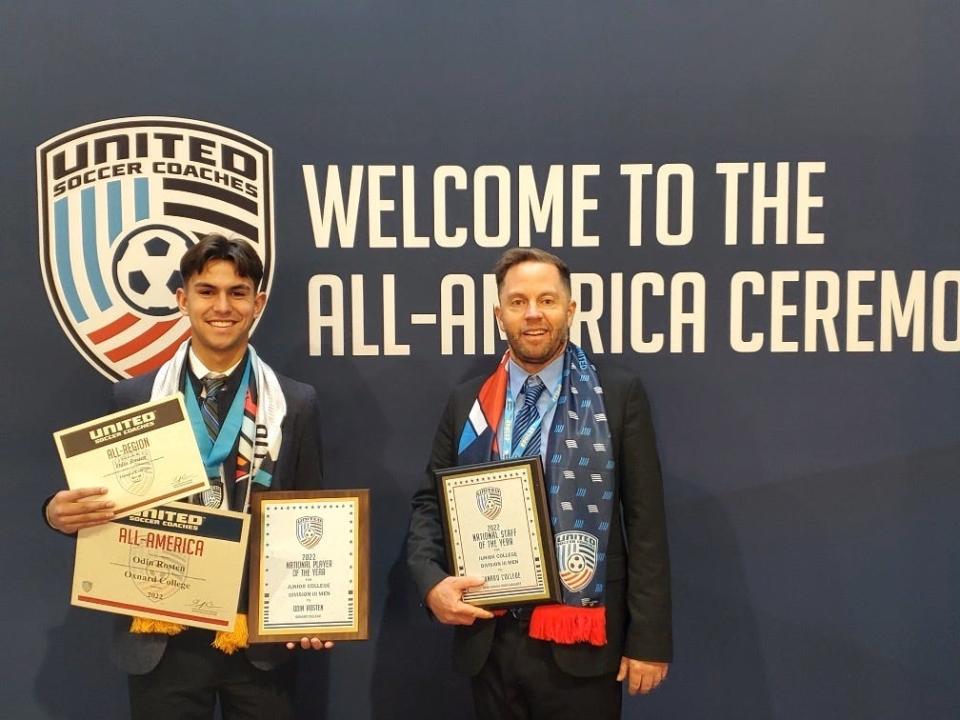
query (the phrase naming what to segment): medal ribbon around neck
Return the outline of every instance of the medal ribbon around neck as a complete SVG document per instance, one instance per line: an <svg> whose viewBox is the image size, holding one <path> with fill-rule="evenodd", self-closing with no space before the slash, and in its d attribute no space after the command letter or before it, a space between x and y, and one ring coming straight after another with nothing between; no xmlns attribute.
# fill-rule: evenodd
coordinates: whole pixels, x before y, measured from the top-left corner
<svg viewBox="0 0 960 720"><path fill-rule="evenodd" d="M233 450L243 422L243 408L251 371L251 363L248 356L241 381L227 414L222 423L215 442L210 437L203 420L195 392L185 392L187 410L206 470L208 477L220 477L222 464Z"/></svg>

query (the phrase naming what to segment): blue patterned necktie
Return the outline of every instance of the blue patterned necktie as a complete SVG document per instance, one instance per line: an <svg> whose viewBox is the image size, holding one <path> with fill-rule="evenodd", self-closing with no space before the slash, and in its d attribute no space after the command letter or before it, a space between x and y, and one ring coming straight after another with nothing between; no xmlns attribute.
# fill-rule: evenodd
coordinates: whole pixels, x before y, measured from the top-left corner
<svg viewBox="0 0 960 720"><path fill-rule="evenodd" d="M203 393L201 412L204 422L211 439L216 440L219 433L221 421L219 413L218 402L219 394L227 379L225 375L215 376L211 375L206 376L202 379Z"/></svg>
<svg viewBox="0 0 960 720"><path fill-rule="evenodd" d="M523 402L516 416L513 437L513 446L515 450L519 447L519 443L527 431L540 417L537 407L537 403L546 386L538 375L532 375L527 378L520 393L523 398ZM524 451L524 456L533 456L540 454L541 440L541 432L535 432Z"/></svg>
<svg viewBox="0 0 960 720"><path fill-rule="evenodd" d="M215 441L219 433L221 422L218 404L219 395L227 379L225 375L215 376L209 374L202 379L203 393L201 408L201 415L210 438ZM210 488L202 493L200 499L202 504L208 507L218 508L222 506L224 493L221 477L210 478Z"/></svg>

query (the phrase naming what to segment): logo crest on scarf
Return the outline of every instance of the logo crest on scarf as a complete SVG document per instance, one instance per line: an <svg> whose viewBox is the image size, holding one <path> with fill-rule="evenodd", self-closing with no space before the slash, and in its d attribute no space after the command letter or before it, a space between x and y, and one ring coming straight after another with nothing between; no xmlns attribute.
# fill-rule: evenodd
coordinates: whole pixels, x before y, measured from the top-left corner
<svg viewBox="0 0 960 720"><path fill-rule="evenodd" d="M557 560L561 582L571 592L580 592L590 583L596 569L597 561L598 538L589 533L578 531L566 531L556 534Z"/></svg>
<svg viewBox="0 0 960 720"><path fill-rule="evenodd" d="M296 524L296 532L297 538L303 547L310 549L316 546L320 541L323 535L323 523L322 518L315 516L305 516L297 519Z"/></svg>
<svg viewBox="0 0 960 720"><path fill-rule="evenodd" d="M261 142L223 126L188 119L165 117L133 117L102 121L70 130L37 147L40 259L47 295L58 321L75 347L95 369L112 380L135 376L159 367L189 335L189 320L179 314L174 291L180 286L179 259L201 236L213 232L247 239L264 262L264 289L269 293L274 267L272 150Z"/></svg>
<svg viewBox="0 0 960 720"><path fill-rule="evenodd" d="M476 491L476 499L477 507L483 516L492 521L500 514L502 507L502 498L501 489L494 487L483 488Z"/></svg>
<svg viewBox="0 0 960 720"><path fill-rule="evenodd" d="M189 555L133 545L130 547L128 563L130 576L137 590L148 600L158 602L170 597L180 590L188 576Z"/></svg>

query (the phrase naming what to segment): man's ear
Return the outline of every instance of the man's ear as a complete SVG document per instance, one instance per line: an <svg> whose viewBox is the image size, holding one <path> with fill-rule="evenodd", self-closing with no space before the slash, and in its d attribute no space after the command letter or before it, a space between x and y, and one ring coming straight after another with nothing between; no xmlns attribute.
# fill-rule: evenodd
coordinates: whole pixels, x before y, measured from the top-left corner
<svg viewBox="0 0 960 720"><path fill-rule="evenodd" d="M186 293L183 287L181 287L176 289L176 297L178 306L180 310L181 314L186 315L188 314Z"/></svg>
<svg viewBox="0 0 960 720"><path fill-rule="evenodd" d="M254 317L258 318L262 312L265 306L267 299L266 293L261 291L256 295L254 303Z"/></svg>

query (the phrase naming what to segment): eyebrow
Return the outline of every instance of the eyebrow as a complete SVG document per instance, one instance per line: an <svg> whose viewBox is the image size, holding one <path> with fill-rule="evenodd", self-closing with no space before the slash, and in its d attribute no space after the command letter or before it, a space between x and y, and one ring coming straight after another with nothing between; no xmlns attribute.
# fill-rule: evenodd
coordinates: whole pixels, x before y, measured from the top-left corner
<svg viewBox="0 0 960 720"><path fill-rule="evenodd" d="M526 293L517 291L515 292L509 292L505 294L507 298L520 297L527 297ZM561 294L559 292L551 291L545 291L536 295L536 297L554 296L558 296Z"/></svg>
<svg viewBox="0 0 960 720"><path fill-rule="evenodd" d="M208 282L199 281L195 283L194 287L198 289L219 289L219 286ZM224 288L229 291L233 291L241 289L246 290L253 290L248 284L243 283L240 283Z"/></svg>

